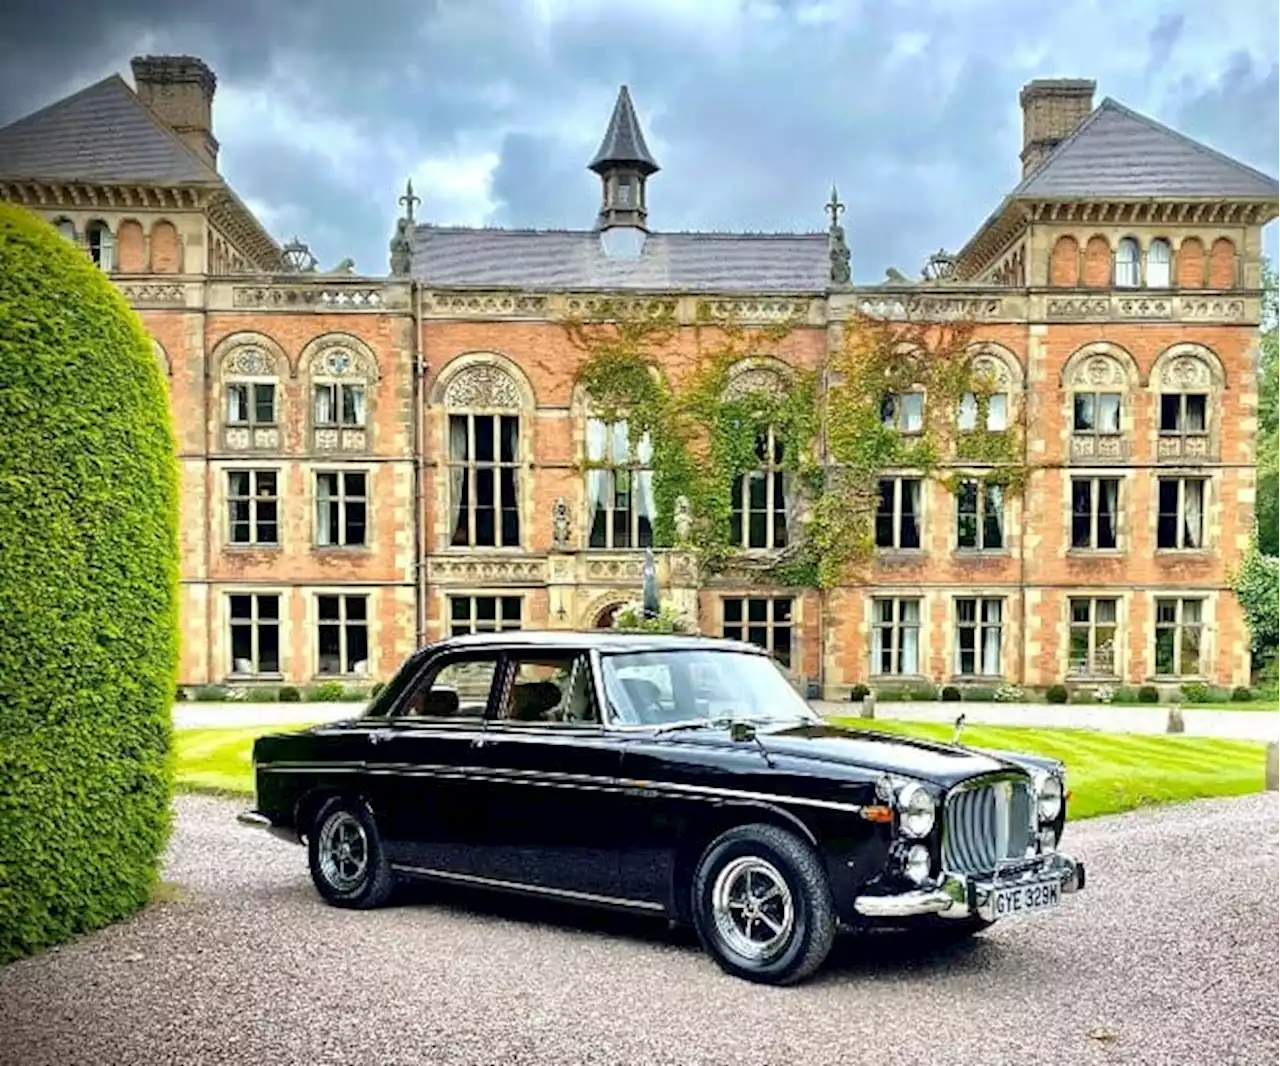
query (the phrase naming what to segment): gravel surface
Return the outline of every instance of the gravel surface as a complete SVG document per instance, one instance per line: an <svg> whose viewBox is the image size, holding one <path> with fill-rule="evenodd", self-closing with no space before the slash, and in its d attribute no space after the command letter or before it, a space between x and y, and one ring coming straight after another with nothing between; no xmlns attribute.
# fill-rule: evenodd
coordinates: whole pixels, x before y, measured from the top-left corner
<svg viewBox="0 0 1280 1066"><path fill-rule="evenodd" d="M25 1066L94 1064L341 1064L667 1064L975 1064L1261 1064L1277 1062L1277 798L1272 794L1153 810L1068 826L1067 849L1088 863L1089 887L1055 912L1007 921L962 946L942 949L900 932L845 938L813 980L789 990L756 986L723 975L689 937L655 923L516 901L484 902L460 892L415 892L407 902L379 912L346 912L323 905L309 883L303 850L235 824L236 803L194 796L177 800L177 828L167 869L172 898L117 926L0 970L0 1062Z"/></svg>

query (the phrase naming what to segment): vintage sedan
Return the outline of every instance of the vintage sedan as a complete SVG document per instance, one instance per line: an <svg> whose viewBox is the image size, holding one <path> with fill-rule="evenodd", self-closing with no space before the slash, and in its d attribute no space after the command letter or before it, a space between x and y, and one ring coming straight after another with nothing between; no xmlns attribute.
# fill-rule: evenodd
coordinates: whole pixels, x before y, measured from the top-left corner
<svg viewBox="0 0 1280 1066"><path fill-rule="evenodd" d="M307 846L312 879L322 898L339 907L370 908L387 902L399 878L419 878L645 912L694 926L703 946L727 972L750 980L779 984L798 982L822 964L838 928L891 923L925 925L944 935L970 934L999 919L1053 908L1085 883L1084 866L1058 850L1066 816L1065 768L1057 761L836 727L812 711L765 652L737 641L598 631L489 633L448 639L415 652L360 717L255 741L256 803L240 820Z"/></svg>

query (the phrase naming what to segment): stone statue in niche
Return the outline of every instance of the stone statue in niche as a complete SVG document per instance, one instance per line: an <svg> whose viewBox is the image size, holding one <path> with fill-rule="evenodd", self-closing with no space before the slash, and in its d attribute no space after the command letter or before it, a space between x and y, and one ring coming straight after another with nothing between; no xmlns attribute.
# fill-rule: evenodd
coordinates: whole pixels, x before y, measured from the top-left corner
<svg viewBox="0 0 1280 1066"><path fill-rule="evenodd" d="M553 507L553 545L558 550L568 550L570 546L571 525L569 505L563 496L556 498Z"/></svg>
<svg viewBox="0 0 1280 1066"><path fill-rule="evenodd" d="M684 544L689 540L692 530L693 516L690 501L686 496L681 495L676 498L674 508L673 521L676 540L678 544Z"/></svg>

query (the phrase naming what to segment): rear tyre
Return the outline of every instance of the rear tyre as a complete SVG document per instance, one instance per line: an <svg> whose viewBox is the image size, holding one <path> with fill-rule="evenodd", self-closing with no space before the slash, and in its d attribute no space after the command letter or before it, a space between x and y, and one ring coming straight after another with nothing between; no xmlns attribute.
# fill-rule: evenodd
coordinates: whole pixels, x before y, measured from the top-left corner
<svg viewBox="0 0 1280 1066"><path fill-rule="evenodd" d="M307 835L310 872L317 891L330 905L353 909L369 909L382 906L389 900L395 886L395 879L373 818L362 802L340 797L331 799L320 808Z"/></svg>
<svg viewBox="0 0 1280 1066"><path fill-rule="evenodd" d="M815 851L795 834L771 825L751 824L731 829L712 842L699 861L692 883L692 912L700 943L726 973L754 982L778 985L796 984L811 975L823 962L831 949L836 929L835 911L825 871Z"/></svg>

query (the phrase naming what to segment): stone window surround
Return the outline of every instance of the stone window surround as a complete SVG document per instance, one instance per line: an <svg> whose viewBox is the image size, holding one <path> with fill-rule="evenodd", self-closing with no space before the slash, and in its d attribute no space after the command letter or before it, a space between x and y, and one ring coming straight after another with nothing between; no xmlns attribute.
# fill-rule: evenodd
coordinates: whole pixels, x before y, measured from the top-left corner
<svg viewBox="0 0 1280 1066"><path fill-rule="evenodd" d="M951 664L951 677L953 681L995 682L1003 680L1008 674L1006 662L1010 645L1010 595L1004 590L987 590L950 591L949 597L950 625L944 650L947 662ZM962 674L959 669L960 642L959 635L962 625L959 612L959 603L962 599L975 601L977 613L975 621L963 625L975 630L975 672ZM982 658L983 632L992 627L999 629L998 671L992 675L981 672ZM983 601L997 601L1000 605L1000 621L995 623L981 621Z"/></svg>
<svg viewBox="0 0 1280 1066"><path fill-rule="evenodd" d="M290 633L288 605L289 601L289 588L255 586L246 587L224 586L220 591L218 606L218 623L227 640L225 661L226 671L225 676L228 680L279 681L286 677ZM257 633L260 601L259 596L275 596L277 603L277 618L278 660L277 671L242 673L235 670L231 604L232 597L247 596L253 597L251 604L253 620L255 657L258 646Z"/></svg>
<svg viewBox="0 0 1280 1066"><path fill-rule="evenodd" d="M931 612L932 599L923 588L912 586L868 587L864 597L864 623L866 627L866 653L868 664L868 677L872 682L903 683L928 680L933 672L927 667L930 650ZM917 636L916 671L912 673L878 673L874 634L877 627L876 602L884 599L895 600L913 600L919 602L919 620L916 626ZM895 621L892 628L896 631L901 628L897 620L901 607L895 607Z"/></svg>
<svg viewBox="0 0 1280 1066"><path fill-rule="evenodd" d="M1148 601L1142 635L1143 647L1149 654L1147 679L1154 682L1186 683L1209 680L1215 675L1211 665L1215 662L1217 649L1217 605L1221 593L1211 589L1170 588L1166 589L1150 589L1145 594ZM1165 599L1196 599L1202 601L1201 622L1200 674L1177 676L1156 674L1156 643L1157 617L1156 601ZM1248 639L1247 631L1243 638L1247 656Z"/></svg>
<svg viewBox="0 0 1280 1066"><path fill-rule="evenodd" d="M371 587L337 585L333 586L307 587L305 627L309 637L309 670L314 681L352 680L371 681L378 677L378 639L377 590ZM344 656L346 649L346 610L345 597L358 597L364 599L366 610L365 622L367 647L366 673L321 673L319 659L320 625L319 602L322 595L343 598L341 607L343 632L341 638Z"/></svg>
<svg viewBox="0 0 1280 1066"><path fill-rule="evenodd" d="M531 589L506 586L493 587L452 587L441 590L437 593L441 609L441 633L447 636L453 634L454 619L452 609L454 600L470 600L470 632L490 632L494 630L476 630L474 626L476 619L476 601L482 599L495 599L496 618L501 622L502 599L515 599L520 601L520 620L518 626L510 626L496 631L513 631L530 628L532 621L529 615Z"/></svg>
<svg viewBox="0 0 1280 1066"><path fill-rule="evenodd" d="M1114 683L1127 676L1130 600L1134 594L1131 590L1116 588L1083 587L1063 589L1061 613L1062 623L1060 660L1064 676L1074 682ZM1080 599L1101 600L1116 600L1116 609L1113 672L1105 674L1094 674L1071 671L1070 663L1071 602Z"/></svg>
<svg viewBox="0 0 1280 1066"><path fill-rule="evenodd" d="M1135 472L1130 469L1103 466L1095 468L1070 468L1062 470L1064 485L1062 509L1065 553L1072 556L1089 557L1103 557L1122 556L1128 551L1131 526L1127 511L1131 490L1130 482ZM1097 483L1103 480L1115 480L1119 482L1116 506L1116 546L1112 548L1100 548L1092 546L1074 547L1074 481L1093 481L1092 504L1095 523L1099 509L1098 496L1101 490ZM1095 525L1091 539L1097 536Z"/></svg>
<svg viewBox="0 0 1280 1066"><path fill-rule="evenodd" d="M328 463L318 459L315 464L307 468L307 503L311 519L311 546L314 551L322 553L357 554L372 553L376 542L375 515L375 480L377 467L371 464L351 463ZM365 478L365 518L364 541L360 544L347 544L343 543L321 544L319 540L319 477L323 474L339 474L339 511L343 511L342 502L346 500L345 487L345 475L354 473L363 474ZM345 515L340 515L340 527L345 527Z"/></svg>
<svg viewBox="0 0 1280 1066"><path fill-rule="evenodd" d="M727 626L741 627L743 634L741 640L748 643L747 632L749 628L763 626L766 630L767 651L773 656L775 633L776 628L786 628L790 630L789 662L785 667L790 676L797 676L803 672L801 668L803 651L802 628L804 595L788 594L782 590L759 589L752 591L737 592L731 591L717 595L716 602L716 620L719 632L723 637ZM768 605L766 622L748 622L749 602L755 600L764 600ZM726 604L733 599L742 603L742 622L727 622ZM790 618L783 622L776 622L774 618L774 601L787 601L790 605Z"/></svg>
<svg viewBox="0 0 1280 1066"><path fill-rule="evenodd" d="M213 470L214 476L220 479L220 491L215 497L216 501L217 519L223 532L221 546L224 551L238 552L281 552L285 544L284 511L286 498L286 469L283 463L256 463L251 460L233 462L216 464ZM276 512L277 538L275 542L234 542L231 538L231 511L230 474L243 472L251 474L250 499L255 499L256 475L262 473L274 474L276 481L276 493L274 497ZM257 519L255 505L251 503L251 534L256 531Z"/></svg>

